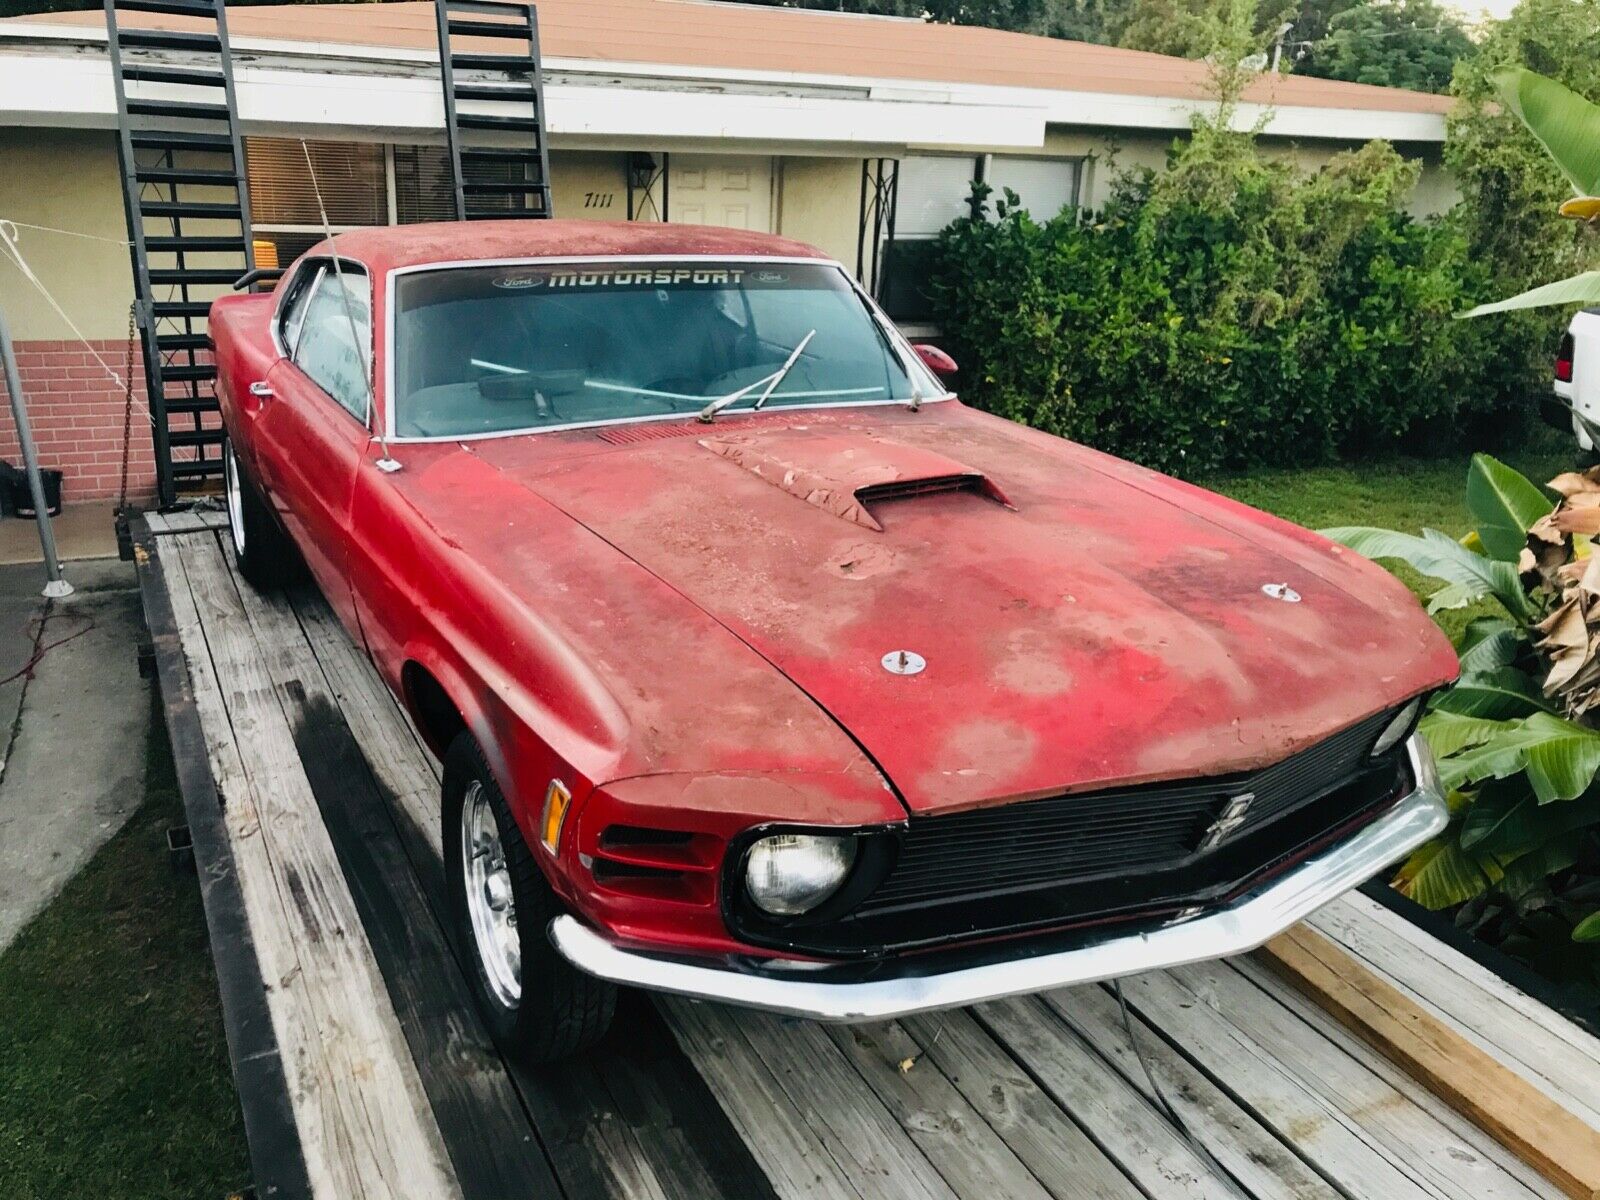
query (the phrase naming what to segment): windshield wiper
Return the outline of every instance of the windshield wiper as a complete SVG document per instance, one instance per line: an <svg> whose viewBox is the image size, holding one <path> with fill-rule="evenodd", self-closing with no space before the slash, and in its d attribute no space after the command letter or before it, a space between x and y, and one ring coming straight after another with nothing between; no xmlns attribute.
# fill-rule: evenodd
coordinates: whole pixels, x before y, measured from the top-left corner
<svg viewBox="0 0 1600 1200"><path fill-rule="evenodd" d="M781 367L774 372L746 386L713 401L699 411L698 420L711 424L716 414L763 385L767 385L753 406L753 411L759 411L773 392L781 383L817 332L814 328L799 342Z"/></svg>

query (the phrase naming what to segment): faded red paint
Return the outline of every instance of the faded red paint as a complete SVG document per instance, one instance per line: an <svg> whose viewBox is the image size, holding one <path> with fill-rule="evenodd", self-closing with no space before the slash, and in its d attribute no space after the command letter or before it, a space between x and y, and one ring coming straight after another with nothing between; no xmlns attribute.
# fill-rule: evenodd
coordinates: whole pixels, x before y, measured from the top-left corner
<svg viewBox="0 0 1600 1200"><path fill-rule="evenodd" d="M270 299L234 296L213 308L225 418L242 457L299 537L325 591L397 693L408 661L439 679L484 747L527 832L549 778L571 785L576 803L551 882L573 907L626 941L704 951L737 950L717 910L717 870L726 841L757 824L861 825L1117 784L1229 773L1263 765L1455 676L1455 654L1405 588L1375 566L1298 528L1128 464L945 400L922 406L724 412L713 426L663 422L637 441L594 429L396 447L400 473L377 471L378 445L276 361L265 329ZM368 230L340 236L340 251L373 269L376 328L384 328L385 270L421 262L563 254L817 255L807 246L728 230L538 222ZM598 884L582 862L611 822L691 831L693 848L638 852L683 874L677 882ZM972 487L865 501L862 488L957 478ZM912 677L885 672L881 657L900 648L924 655L928 669ZM280 396L263 407L246 386L270 373ZM1266 583L1288 583L1303 599L1291 605L1262 593ZM272 461L290 443L316 463Z"/></svg>

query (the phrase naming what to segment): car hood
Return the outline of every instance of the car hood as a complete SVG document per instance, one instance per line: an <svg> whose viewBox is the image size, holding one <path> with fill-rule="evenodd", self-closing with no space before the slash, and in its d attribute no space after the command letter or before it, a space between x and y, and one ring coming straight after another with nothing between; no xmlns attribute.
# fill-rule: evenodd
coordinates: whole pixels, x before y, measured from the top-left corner
<svg viewBox="0 0 1600 1200"><path fill-rule="evenodd" d="M1403 585L1349 551L1242 506L1055 438L944 401L914 413L902 408L745 416L709 425L634 427L610 451L554 459L521 439L477 443L472 452L560 508L742 639L825 709L879 765L912 813L933 813L1090 788L1243 771L1263 765L1455 676L1455 654Z"/></svg>

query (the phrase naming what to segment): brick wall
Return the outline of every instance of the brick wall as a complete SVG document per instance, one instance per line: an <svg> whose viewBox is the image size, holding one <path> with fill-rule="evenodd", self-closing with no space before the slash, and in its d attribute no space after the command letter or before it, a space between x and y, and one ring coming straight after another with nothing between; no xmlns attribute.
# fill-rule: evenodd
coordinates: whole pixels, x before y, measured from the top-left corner
<svg viewBox="0 0 1600 1200"><path fill-rule="evenodd" d="M64 471L63 500L68 503L117 497L123 444L124 393L80 342L70 341L21 341L16 344L18 367L42 467ZM156 491L150 420L144 406L143 369L135 358L135 404L130 442L129 499L143 504L152 500ZM0 377L0 457L20 467L21 458L4 378ZM127 344L118 338L93 342L94 348L120 375L124 369Z"/></svg>

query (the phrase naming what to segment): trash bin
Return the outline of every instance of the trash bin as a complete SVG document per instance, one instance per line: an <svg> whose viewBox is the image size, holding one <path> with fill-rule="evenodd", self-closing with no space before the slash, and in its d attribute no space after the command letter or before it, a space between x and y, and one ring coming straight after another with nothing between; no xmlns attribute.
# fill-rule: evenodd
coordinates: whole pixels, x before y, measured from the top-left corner
<svg viewBox="0 0 1600 1200"><path fill-rule="evenodd" d="M0 515L10 515L33 519L35 512L26 472L7 461L0 459ZM60 515L62 502L63 472L58 469L41 469L41 481L48 513L52 516Z"/></svg>

